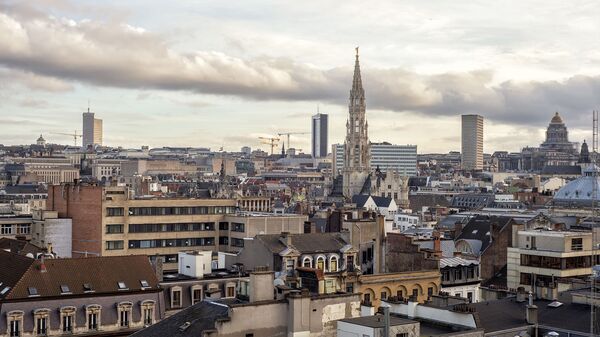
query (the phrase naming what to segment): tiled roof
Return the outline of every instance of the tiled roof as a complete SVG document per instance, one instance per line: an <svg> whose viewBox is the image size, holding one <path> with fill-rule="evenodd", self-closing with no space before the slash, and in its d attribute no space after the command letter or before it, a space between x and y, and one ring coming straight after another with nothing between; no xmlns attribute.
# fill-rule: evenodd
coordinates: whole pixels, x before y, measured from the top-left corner
<svg viewBox="0 0 600 337"><path fill-rule="evenodd" d="M25 256L4 251L5 250L0 250L0 281L2 284L0 287L0 293L7 287L12 290L20 279L27 271L33 263L34 260ZM8 291L0 296L0 298L3 298L9 294Z"/></svg>
<svg viewBox="0 0 600 337"><path fill-rule="evenodd" d="M27 241L8 238L0 238L0 249L2 250L9 251L13 253L24 255L30 253L34 255L38 253L44 252L44 250L32 244Z"/></svg>
<svg viewBox="0 0 600 337"><path fill-rule="evenodd" d="M492 226L496 226L500 229L504 228L508 224L509 224L512 218L503 216L492 216L478 215L471 219L465 226L455 241L462 240L466 240L469 242L481 241L481 245L477 247L479 251L473 251L473 253L478 254L486 250L491 242Z"/></svg>
<svg viewBox="0 0 600 337"><path fill-rule="evenodd" d="M17 258L13 254L0 251L0 277L4 277L2 270L13 270L14 278L19 279L7 294L5 299L17 299L30 297L29 287L36 288L38 296L47 297L87 294L91 292L84 290L84 284L89 284L94 294L115 293L122 291L149 291L158 289L158 281L147 256L138 255L107 257L73 258L65 259L45 259L43 263L45 267L44 271L40 260ZM67 286L69 291L62 293L61 286ZM119 281L124 283L124 289L119 289ZM147 282L147 287L141 284L142 280Z"/></svg>
<svg viewBox="0 0 600 337"><path fill-rule="evenodd" d="M339 233L307 233L305 234L288 234L291 238L291 247L301 253L337 252L339 252L347 243ZM257 235L256 238L264 243L266 247L274 253L278 254L287 248L280 239L282 235L278 234L273 234L271 235Z"/></svg>
<svg viewBox="0 0 600 337"><path fill-rule="evenodd" d="M479 265L479 261L474 259L467 259L460 257L444 257L440 259L440 268L448 267L465 266L475 265Z"/></svg>

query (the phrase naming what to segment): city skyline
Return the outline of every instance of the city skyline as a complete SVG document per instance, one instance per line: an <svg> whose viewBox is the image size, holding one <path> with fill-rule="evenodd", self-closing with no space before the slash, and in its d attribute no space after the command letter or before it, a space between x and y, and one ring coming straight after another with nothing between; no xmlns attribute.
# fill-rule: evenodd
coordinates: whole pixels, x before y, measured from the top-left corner
<svg viewBox="0 0 600 337"><path fill-rule="evenodd" d="M258 2L240 9L217 3L186 3L164 8L158 3L148 3L140 14L141 3L87 2L85 6L67 1L43 1L31 2L1 1L0 10L0 38L0 134L0 144L33 143L41 132L49 142L71 144L71 138L48 133L81 131L81 115L91 99L91 110L104 120L104 144L111 146L203 146L237 152L244 145L262 149L257 137L292 131L310 131L311 116L319 110L330 115L329 145L342 142L347 111L347 88L352 78L353 47L360 45L371 141L419 145L419 153L460 150L460 114L478 113L486 118L485 153L500 150L518 151L520 147L542 143L545 128L556 110L564 117L573 141L580 142L591 137L591 111L600 104L595 94L600 86L596 33L600 27L591 15L600 8L594 1L573 6L552 2L488 6L483 2L460 2L453 5L383 4L361 16L360 24L346 18L362 12L358 2L338 6L333 3L311 4L311 9ZM310 153L310 135L292 136L293 146ZM560 10L566 23L557 27L551 14ZM509 15L524 12L531 14L520 17Z"/></svg>

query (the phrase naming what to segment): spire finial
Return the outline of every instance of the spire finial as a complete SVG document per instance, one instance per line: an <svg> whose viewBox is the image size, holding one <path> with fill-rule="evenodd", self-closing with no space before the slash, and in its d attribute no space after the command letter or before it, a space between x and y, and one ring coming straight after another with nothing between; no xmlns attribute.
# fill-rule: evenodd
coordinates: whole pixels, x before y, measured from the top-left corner
<svg viewBox="0 0 600 337"><path fill-rule="evenodd" d="M88 106L87 111L89 114L90 110L90 99L88 99Z"/></svg>
<svg viewBox="0 0 600 337"><path fill-rule="evenodd" d="M356 55L357 60L359 56L359 46L358 46L356 48L355 46Z"/></svg>

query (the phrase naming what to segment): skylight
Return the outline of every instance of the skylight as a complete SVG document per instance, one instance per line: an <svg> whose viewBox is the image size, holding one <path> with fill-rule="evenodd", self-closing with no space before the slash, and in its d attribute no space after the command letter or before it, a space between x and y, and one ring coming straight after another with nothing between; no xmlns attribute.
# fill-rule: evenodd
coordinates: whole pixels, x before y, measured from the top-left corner
<svg viewBox="0 0 600 337"><path fill-rule="evenodd" d="M472 231L472 234L476 234L478 231L479 230L475 229Z"/></svg>
<svg viewBox="0 0 600 337"><path fill-rule="evenodd" d="M127 288L126 284L124 284L126 283L121 281L119 282L118 283L118 289L121 290L126 290Z"/></svg>
<svg viewBox="0 0 600 337"><path fill-rule="evenodd" d="M28 287L28 290L29 296L37 296L39 295L37 289L38 288L32 287Z"/></svg>
<svg viewBox="0 0 600 337"><path fill-rule="evenodd" d="M148 288L150 287L148 282L146 281L148 280L140 280L140 282L143 288Z"/></svg>
<svg viewBox="0 0 600 337"><path fill-rule="evenodd" d="M60 287L62 295L63 294L70 294L71 292L69 287L67 286L69 285L61 285Z"/></svg>
<svg viewBox="0 0 600 337"><path fill-rule="evenodd" d="M6 287L1 291L0 292L0 296L3 296L4 295L9 291L10 287L6 286L8 287Z"/></svg>

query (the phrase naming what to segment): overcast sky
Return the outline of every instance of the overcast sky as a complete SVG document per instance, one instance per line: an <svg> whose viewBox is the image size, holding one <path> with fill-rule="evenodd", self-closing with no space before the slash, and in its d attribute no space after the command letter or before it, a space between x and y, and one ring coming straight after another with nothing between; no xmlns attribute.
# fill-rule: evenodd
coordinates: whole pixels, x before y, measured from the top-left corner
<svg viewBox="0 0 600 337"><path fill-rule="evenodd" d="M600 108L600 1L419 1L271 1L134 1L0 0L0 144L30 144L42 133L49 142L72 143L72 138L51 133L81 131L81 114L91 100L91 110L104 120L105 145L132 147L149 146L201 146L234 151L243 146L260 147L257 137L292 131L310 131L310 117L318 111L330 114L330 143L343 142L355 46L359 46L371 140L418 145L419 152L460 150L460 113L478 113L485 117L485 151L514 150L543 142L544 132L555 110L560 112L569 128L571 141L591 139L591 110ZM292 146L310 152L309 135L292 137Z"/></svg>

